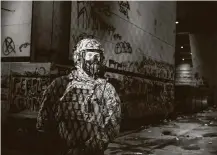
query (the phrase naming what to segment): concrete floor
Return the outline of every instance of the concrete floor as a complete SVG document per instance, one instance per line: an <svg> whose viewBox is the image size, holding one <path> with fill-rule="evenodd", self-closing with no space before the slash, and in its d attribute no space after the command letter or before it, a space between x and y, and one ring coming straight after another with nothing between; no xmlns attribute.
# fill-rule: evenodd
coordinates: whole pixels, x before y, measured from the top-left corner
<svg viewBox="0 0 217 155"><path fill-rule="evenodd" d="M105 152L105 155L168 155L217 155L217 108L209 108L211 109L189 116L180 116L175 120L172 121L166 120L160 124L143 127L139 130L126 133L121 133L122 136L118 138L112 143L110 143L108 148ZM33 153L25 152L20 150L2 149L2 155L42 155L39 153ZM31 141L31 137L28 139Z"/></svg>
<svg viewBox="0 0 217 155"><path fill-rule="evenodd" d="M110 144L108 149L105 152L106 155L147 155L208 155L217 155L217 109L211 109L189 116L185 116L179 117L175 120L171 121L164 121L164 123L154 126L147 127L140 131L136 132L117 138L114 142Z"/></svg>

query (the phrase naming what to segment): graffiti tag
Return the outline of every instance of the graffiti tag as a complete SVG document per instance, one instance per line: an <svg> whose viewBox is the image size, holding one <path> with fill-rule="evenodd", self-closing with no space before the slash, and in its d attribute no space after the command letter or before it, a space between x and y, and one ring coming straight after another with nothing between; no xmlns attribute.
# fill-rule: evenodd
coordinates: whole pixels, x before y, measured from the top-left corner
<svg viewBox="0 0 217 155"><path fill-rule="evenodd" d="M31 43L26 42L26 43L20 45L19 48L20 52L22 52L22 48L26 48L31 45L29 44Z"/></svg>
<svg viewBox="0 0 217 155"><path fill-rule="evenodd" d="M118 42L115 47L115 51L113 51L117 54L126 53L132 53L132 48L129 42Z"/></svg>
<svg viewBox="0 0 217 155"><path fill-rule="evenodd" d="M39 78L21 77L14 77L12 78L11 93L11 103L12 107L18 111L26 109L33 111L37 111L39 108L39 102L42 96L43 91L45 90L50 83L50 78L47 77L43 78Z"/></svg>
<svg viewBox="0 0 217 155"><path fill-rule="evenodd" d="M15 51L15 46L14 42L11 37L6 37L3 43L2 50L4 55L8 55L13 52L13 53L17 53Z"/></svg>
<svg viewBox="0 0 217 155"><path fill-rule="evenodd" d="M119 6L119 11L124 14L127 18L129 18L128 14L128 10L130 10L130 6L128 1L120 1L118 2Z"/></svg>

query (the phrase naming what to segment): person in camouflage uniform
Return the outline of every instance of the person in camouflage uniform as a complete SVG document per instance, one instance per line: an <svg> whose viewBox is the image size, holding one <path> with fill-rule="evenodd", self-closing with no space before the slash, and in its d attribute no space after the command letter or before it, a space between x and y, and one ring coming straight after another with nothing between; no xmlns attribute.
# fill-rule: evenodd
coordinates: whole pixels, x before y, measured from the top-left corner
<svg viewBox="0 0 217 155"><path fill-rule="evenodd" d="M76 46L74 53L74 60L76 68L68 75L57 78L48 86L43 95L40 109L38 115L36 128L40 131L51 133L56 133L60 138L65 147L60 154L66 155L73 154L103 154L103 153L109 143L119 134L121 115L121 107L120 99L114 87L105 79L99 77L100 70L103 68L104 54L104 50L96 39L82 39Z"/></svg>

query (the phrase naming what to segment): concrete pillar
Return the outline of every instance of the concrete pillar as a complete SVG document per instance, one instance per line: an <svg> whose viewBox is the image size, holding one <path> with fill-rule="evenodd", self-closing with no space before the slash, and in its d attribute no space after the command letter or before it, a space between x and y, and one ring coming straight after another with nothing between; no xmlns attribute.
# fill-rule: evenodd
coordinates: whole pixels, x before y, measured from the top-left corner
<svg viewBox="0 0 217 155"><path fill-rule="evenodd" d="M64 64L68 59L68 48L70 33L70 28L71 6L71 2L65 1L39 1L33 3L33 15L32 38L32 47L31 60L34 61L41 61L39 62L46 61L44 62L50 61L58 63L62 63Z"/></svg>
<svg viewBox="0 0 217 155"><path fill-rule="evenodd" d="M1 4L1 54L1 58L7 58L28 57L30 56L31 38L31 31L32 11L32 2L30 1L3 1ZM3 61L5 60L7 59L3 59Z"/></svg>
<svg viewBox="0 0 217 155"><path fill-rule="evenodd" d="M198 73L200 77L203 77L208 80L207 81L211 89L213 89L214 97L214 103L217 104L217 35L216 33L214 34L190 34L189 36L191 49L192 53L193 73Z"/></svg>

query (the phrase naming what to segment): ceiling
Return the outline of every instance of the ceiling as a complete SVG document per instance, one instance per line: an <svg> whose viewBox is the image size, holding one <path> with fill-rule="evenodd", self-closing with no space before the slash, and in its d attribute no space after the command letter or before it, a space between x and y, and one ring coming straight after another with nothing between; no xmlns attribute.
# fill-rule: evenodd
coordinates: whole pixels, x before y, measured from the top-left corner
<svg viewBox="0 0 217 155"><path fill-rule="evenodd" d="M205 33L210 32L217 31L217 0L216 2L212 1L178 1L177 4L177 19L179 22L179 24L177 24L177 33L181 32L200 33Z"/></svg>
<svg viewBox="0 0 217 155"><path fill-rule="evenodd" d="M191 56L191 54L189 42L189 33L213 33L217 32L217 1L178 1L177 4L177 21L179 22L176 26L176 63L185 62L192 63Z"/></svg>

